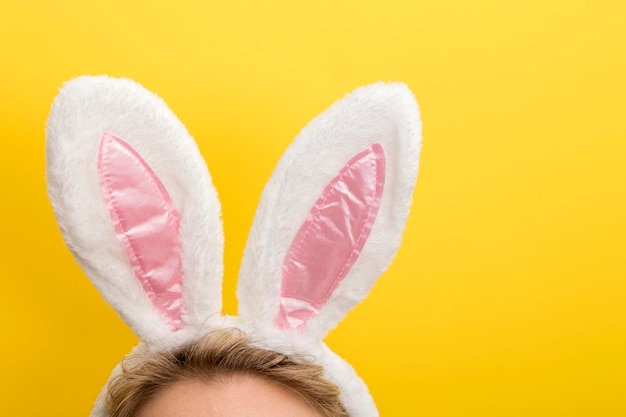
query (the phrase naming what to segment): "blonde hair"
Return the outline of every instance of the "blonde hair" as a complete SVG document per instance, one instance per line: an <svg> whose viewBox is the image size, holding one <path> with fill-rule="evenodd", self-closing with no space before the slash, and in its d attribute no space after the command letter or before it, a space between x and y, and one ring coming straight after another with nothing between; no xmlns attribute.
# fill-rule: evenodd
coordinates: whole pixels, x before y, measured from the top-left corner
<svg viewBox="0 0 626 417"><path fill-rule="evenodd" d="M132 417L161 390L180 381L199 380L211 383L223 382L226 378L243 374L254 376L276 383L295 392L325 417L349 417L339 399L339 390L337 386L323 378L323 368L300 358L289 357L279 353L251 346L249 339L240 331L235 329L227 329L212 332L190 344L161 353L141 354L131 354L122 363L122 373L111 381L108 387L108 399L106 408L110 417Z"/></svg>

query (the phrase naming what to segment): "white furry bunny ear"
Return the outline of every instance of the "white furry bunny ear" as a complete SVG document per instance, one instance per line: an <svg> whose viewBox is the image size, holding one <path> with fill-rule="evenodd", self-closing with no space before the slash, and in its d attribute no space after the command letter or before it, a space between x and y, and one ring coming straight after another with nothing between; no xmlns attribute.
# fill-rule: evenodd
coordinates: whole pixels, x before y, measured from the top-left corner
<svg viewBox="0 0 626 417"><path fill-rule="evenodd" d="M283 156L265 189L254 222L242 264L238 289L240 318L251 325L272 327L306 333L320 340L366 295L375 281L387 267L398 249L408 213L417 173L421 134L418 107L410 90L404 84L378 84L360 88L336 103L306 126Z"/></svg>
<svg viewBox="0 0 626 417"><path fill-rule="evenodd" d="M79 263L102 294L139 336L153 348L163 347L187 338L212 319L218 320L221 312L221 285L223 266L223 235L220 218L220 205L205 164L193 140L183 125L158 97L131 80L84 76L66 83L54 103L48 123L47 142L47 174L49 193L64 239Z"/></svg>

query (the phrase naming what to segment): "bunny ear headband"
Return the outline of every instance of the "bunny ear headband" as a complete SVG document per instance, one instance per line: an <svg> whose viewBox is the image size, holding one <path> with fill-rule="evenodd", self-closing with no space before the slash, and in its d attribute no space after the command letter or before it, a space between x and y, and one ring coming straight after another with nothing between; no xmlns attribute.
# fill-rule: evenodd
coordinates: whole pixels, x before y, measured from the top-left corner
<svg viewBox="0 0 626 417"><path fill-rule="evenodd" d="M161 99L132 80L84 76L66 83L53 104L47 130L47 176L50 199L67 245L99 291L141 339L140 348L158 351L182 344L218 328L237 327L253 337L258 346L287 354L303 352L325 368L327 378L339 386L343 404L351 417L374 417L379 415L366 386L349 365L326 346L322 339L367 293L392 260L400 243L417 174L421 128L417 104L406 85L379 83L357 89L306 125L282 157L263 193L243 257L238 285L239 317L222 317L221 288L223 265L223 238L219 200L204 162L191 135ZM90 416L107 417L104 407L105 388Z"/></svg>

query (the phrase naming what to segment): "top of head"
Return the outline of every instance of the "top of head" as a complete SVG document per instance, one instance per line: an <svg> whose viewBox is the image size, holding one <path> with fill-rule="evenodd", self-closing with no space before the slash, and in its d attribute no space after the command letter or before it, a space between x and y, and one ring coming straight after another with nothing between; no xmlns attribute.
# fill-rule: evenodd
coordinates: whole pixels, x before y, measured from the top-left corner
<svg viewBox="0 0 626 417"><path fill-rule="evenodd" d="M221 286L223 267L223 238L219 201L206 166L191 135L161 99L132 80L84 76L66 83L56 99L47 126L47 173L50 197L65 241L93 283L151 351L179 345L218 328L230 326L245 330L263 347L286 353L309 353L325 368L329 379L340 387L345 407L352 417L368 417L378 415L367 389L350 366L327 348L322 339L366 294L391 261L398 248L410 205L418 167L421 131L417 104L406 85L379 83L357 89L310 122L295 139L278 164L263 193L243 257L238 286L239 318L221 317ZM107 416L98 403L92 416Z"/></svg>

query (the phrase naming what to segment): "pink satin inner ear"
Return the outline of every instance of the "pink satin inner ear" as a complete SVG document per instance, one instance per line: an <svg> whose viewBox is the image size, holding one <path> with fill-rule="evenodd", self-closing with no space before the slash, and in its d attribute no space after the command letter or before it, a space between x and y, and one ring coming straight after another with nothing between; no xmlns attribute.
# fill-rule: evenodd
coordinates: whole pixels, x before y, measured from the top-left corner
<svg viewBox="0 0 626 417"><path fill-rule="evenodd" d="M327 186L311 210L307 219L298 232L287 252L282 268L282 282L279 314L276 319L276 325L283 329L302 329L309 318L317 314L352 267L359 255L370 233L379 209L385 178L385 160L383 148L380 144L374 144L350 160Z"/></svg>
<svg viewBox="0 0 626 417"><path fill-rule="evenodd" d="M174 331L179 330L184 324L182 317L183 311L183 292L181 254L181 246L179 236L180 217L169 195L160 180L139 154L129 144L106 132L101 139L98 167L102 192L117 236L124 248L133 271L152 303L163 316Z"/></svg>

